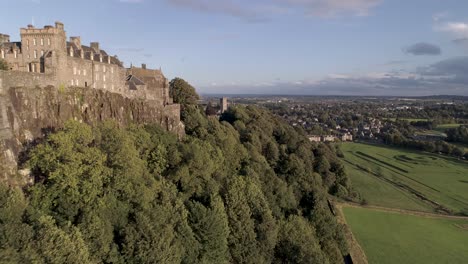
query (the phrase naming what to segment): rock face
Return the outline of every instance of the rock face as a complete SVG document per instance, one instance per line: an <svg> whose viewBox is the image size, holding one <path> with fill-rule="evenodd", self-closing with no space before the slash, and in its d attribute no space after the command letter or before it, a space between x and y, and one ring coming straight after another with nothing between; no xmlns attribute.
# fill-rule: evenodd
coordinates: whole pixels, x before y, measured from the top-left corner
<svg viewBox="0 0 468 264"><path fill-rule="evenodd" d="M50 86L44 88L36 87L4 88L0 86L0 175L3 180L21 184L25 183L24 170L17 173L18 156L25 146L34 140L42 137L49 131L61 127L65 121L72 119L90 124L94 124L106 120L114 120L123 126L134 123L138 124L157 123L167 130L183 136L184 126L180 120L180 105L174 104L165 106L155 101L125 98L122 95L101 90L86 88L57 88ZM20 175L15 178L13 174Z"/></svg>

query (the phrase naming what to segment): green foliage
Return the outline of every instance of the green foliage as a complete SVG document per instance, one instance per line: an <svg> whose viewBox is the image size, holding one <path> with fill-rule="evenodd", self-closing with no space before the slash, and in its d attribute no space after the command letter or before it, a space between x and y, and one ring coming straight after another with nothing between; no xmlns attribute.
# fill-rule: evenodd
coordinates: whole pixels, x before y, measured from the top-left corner
<svg viewBox="0 0 468 264"><path fill-rule="evenodd" d="M94 127L69 120L61 130L47 136L42 142L29 151L27 165L37 181L23 191L0 185L0 260L5 262L98 263L273 263L298 262L337 263L347 251L340 227L326 206L327 191L336 189L337 195L346 196L349 188L349 181L333 149L328 146L312 145L302 132L294 129L264 110L253 107L233 107L223 115L222 121L208 116L189 101L183 113L186 124L187 135L183 141L154 125L121 127L113 122L103 122Z"/></svg>
<svg viewBox="0 0 468 264"><path fill-rule="evenodd" d="M199 97L195 90L195 88L189 84L189 83L184 80L180 78L175 78L169 82L170 88L170 95L173 99L175 103L181 104L182 106L195 105L199 99Z"/></svg>

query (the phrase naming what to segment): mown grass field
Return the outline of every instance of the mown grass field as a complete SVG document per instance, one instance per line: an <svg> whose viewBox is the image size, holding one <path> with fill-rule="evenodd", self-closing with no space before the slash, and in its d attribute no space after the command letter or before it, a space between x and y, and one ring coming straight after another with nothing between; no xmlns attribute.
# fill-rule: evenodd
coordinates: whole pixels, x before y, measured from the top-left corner
<svg viewBox="0 0 468 264"><path fill-rule="evenodd" d="M425 121L429 121L429 119L419 118L398 118L398 121L399 120L403 120L411 122ZM384 120L389 120L395 122L397 119L397 118L384 118Z"/></svg>
<svg viewBox="0 0 468 264"><path fill-rule="evenodd" d="M441 125L437 125L437 126L434 130L440 131L441 132L445 132L446 129L457 128L461 125L459 124L439 124Z"/></svg>
<svg viewBox="0 0 468 264"><path fill-rule="evenodd" d="M444 209L453 213L468 212L468 162L433 154L393 148L382 146L354 143L344 143L340 146L344 154L345 165L353 185L367 202L372 205L422 211L436 211L436 209Z"/></svg>
<svg viewBox="0 0 468 264"><path fill-rule="evenodd" d="M386 212L363 208L345 207L343 209L346 220L357 240L365 252L369 263L389 264L400 263L467 263L468 259L468 220L437 218L432 218L421 216L408 215L392 212Z"/></svg>

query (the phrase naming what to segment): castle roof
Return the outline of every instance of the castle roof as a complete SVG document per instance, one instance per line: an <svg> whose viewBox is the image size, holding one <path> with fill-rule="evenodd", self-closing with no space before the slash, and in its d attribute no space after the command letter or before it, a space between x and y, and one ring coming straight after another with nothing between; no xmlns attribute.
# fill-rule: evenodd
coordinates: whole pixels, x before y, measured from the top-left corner
<svg viewBox="0 0 468 264"><path fill-rule="evenodd" d="M99 50L99 53L96 53L94 49L88 46L82 45L79 48L75 43L71 42L67 42L67 50L72 49L73 49L73 57L75 57L79 58L80 56L80 51L81 49L84 53L84 58L90 60L99 61L99 56L100 54L103 58L103 59L107 57L108 55L110 58L110 63L113 64L123 67L123 65L121 61L114 56L110 56L107 52L103 50Z"/></svg>
<svg viewBox="0 0 468 264"><path fill-rule="evenodd" d="M140 86L145 85L145 83L137 77L133 75L129 75L126 80L126 84L129 85L129 89L131 90L135 90L139 89L136 87Z"/></svg>
<svg viewBox="0 0 468 264"><path fill-rule="evenodd" d="M13 52L14 49L21 49L21 42L6 42L1 44L0 43L0 48L2 48L6 53Z"/></svg>

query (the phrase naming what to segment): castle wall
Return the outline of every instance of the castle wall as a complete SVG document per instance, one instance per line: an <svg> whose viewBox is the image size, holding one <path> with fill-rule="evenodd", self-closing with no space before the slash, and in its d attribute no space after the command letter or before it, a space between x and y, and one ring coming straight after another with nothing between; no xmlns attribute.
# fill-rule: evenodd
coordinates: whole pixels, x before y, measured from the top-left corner
<svg viewBox="0 0 468 264"><path fill-rule="evenodd" d="M3 94L8 88L13 87L38 87L55 86L57 81L56 76L49 74L34 73L17 71L0 71L0 94Z"/></svg>

